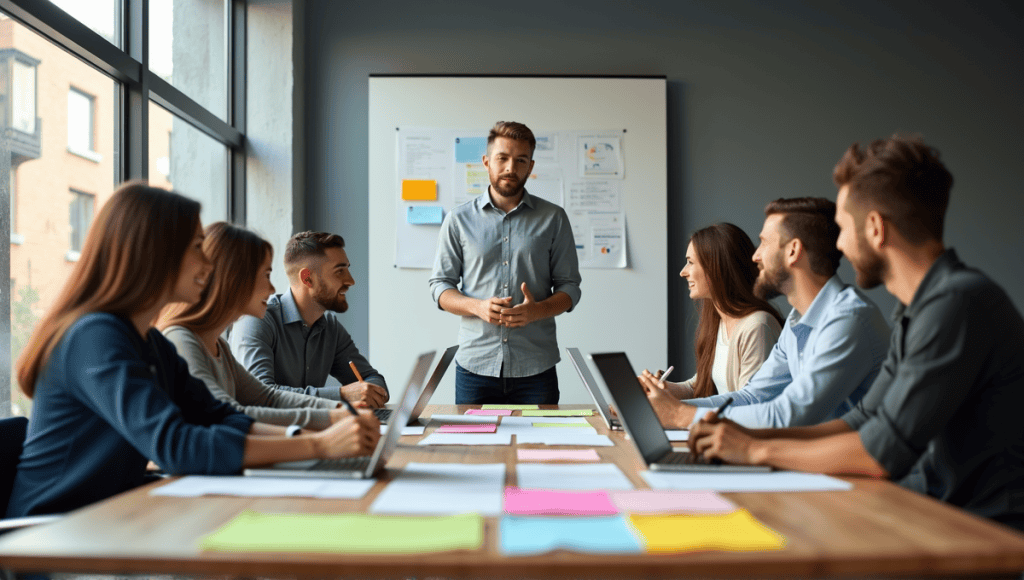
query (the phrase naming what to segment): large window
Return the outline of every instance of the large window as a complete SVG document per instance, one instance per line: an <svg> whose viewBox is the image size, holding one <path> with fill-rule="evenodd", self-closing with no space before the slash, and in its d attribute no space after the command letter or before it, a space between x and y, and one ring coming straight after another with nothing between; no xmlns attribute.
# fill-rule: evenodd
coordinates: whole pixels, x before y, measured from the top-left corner
<svg viewBox="0 0 1024 580"><path fill-rule="evenodd" d="M0 415L28 414L31 404L13 382L13 365L38 320L57 296L80 254L92 220L119 182L138 178L202 201L204 222L226 220L244 223L243 191L244 161L241 115L244 107L243 72L244 0L0 0L0 176L0 199L10 210L0 212L0 227L11 231L11 243L0 255L0 267L11 272L0 295Z"/></svg>

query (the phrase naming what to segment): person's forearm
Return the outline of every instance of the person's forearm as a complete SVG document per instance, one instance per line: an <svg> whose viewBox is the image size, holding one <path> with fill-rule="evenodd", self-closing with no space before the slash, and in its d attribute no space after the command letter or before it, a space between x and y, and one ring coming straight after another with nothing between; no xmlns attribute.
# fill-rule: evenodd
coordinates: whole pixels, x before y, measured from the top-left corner
<svg viewBox="0 0 1024 580"><path fill-rule="evenodd" d="M751 429L752 434L762 439L792 439L801 440L816 439L853 431L843 419L835 419L830 421L810 426L783 428L773 428Z"/></svg>
<svg viewBox="0 0 1024 580"><path fill-rule="evenodd" d="M295 461L319 458L314 434L304 434L296 437L251 435L246 438L243 454L243 467L247 467L287 461Z"/></svg>
<svg viewBox="0 0 1024 580"><path fill-rule="evenodd" d="M863 475L874 477L888 477L888 473L864 448L857 432L852 431L819 438L802 440L774 438L755 442L751 450L751 458L755 464L768 465L782 469L819 473Z"/></svg>
<svg viewBox="0 0 1024 580"><path fill-rule="evenodd" d="M281 436L285 435L286 427L257 421L252 424L249 433L250 435L265 436Z"/></svg>
<svg viewBox="0 0 1024 580"><path fill-rule="evenodd" d="M453 314L461 316L477 316L474 309L479 301L473 298L467 297L457 290L449 288L442 293L438 300L438 305L444 310Z"/></svg>
<svg viewBox="0 0 1024 580"><path fill-rule="evenodd" d="M536 304L541 307L542 318L549 318L557 316L569 310L572 306L572 301L568 294L561 292L556 292L551 296L541 301Z"/></svg>

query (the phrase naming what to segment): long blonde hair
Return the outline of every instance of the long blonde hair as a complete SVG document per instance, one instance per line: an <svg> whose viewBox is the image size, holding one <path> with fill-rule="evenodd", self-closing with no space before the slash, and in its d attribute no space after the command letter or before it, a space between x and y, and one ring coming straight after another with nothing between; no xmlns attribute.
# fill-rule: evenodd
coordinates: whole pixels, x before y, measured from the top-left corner
<svg viewBox="0 0 1024 580"><path fill-rule="evenodd" d="M176 282L184 256L200 224L200 204L181 195L138 182L130 182L121 186L103 206L90 228L79 259L55 302L34 330L17 363L17 380L22 391L31 398L40 372L68 328L87 312L104 312L129 317L154 307Z"/></svg>

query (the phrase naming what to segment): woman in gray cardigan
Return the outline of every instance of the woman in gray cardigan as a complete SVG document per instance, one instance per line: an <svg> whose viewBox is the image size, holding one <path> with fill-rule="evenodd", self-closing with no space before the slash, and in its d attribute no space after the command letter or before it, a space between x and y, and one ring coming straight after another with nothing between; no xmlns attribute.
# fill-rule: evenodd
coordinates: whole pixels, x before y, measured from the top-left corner
<svg viewBox="0 0 1024 580"><path fill-rule="evenodd" d="M191 305L173 305L163 316L158 326L188 365L190 374L202 380L213 395L260 422L320 430L350 415L338 402L312 396L280 390L267 386L251 375L233 356L226 342L221 336L226 328L244 314L262 318L266 310L268 297L276 291L270 280L273 251L271 245L252 232L221 221L206 227L203 250L214 266L200 301Z"/></svg>

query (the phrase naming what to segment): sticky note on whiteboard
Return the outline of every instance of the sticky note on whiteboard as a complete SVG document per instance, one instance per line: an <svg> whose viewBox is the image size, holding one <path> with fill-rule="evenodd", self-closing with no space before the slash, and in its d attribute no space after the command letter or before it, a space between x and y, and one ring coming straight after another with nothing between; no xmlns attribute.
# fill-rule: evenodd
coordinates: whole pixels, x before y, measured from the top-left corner
<svg viewBox="0 0 1024 580"><path fill-rule="evenodd" d="M407 221L409 224L420 225L441 224L443 220L443 208L440 206L411 206L407 208Z"/></svg>
<svg viewBox="0 0 1024 580"><path fill-rule="evenodd" d="M409 201L431 201L437 199L437 185L435 180L402 180L402 199Z"/></svg>

